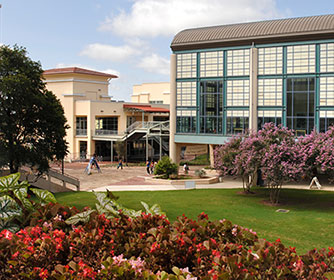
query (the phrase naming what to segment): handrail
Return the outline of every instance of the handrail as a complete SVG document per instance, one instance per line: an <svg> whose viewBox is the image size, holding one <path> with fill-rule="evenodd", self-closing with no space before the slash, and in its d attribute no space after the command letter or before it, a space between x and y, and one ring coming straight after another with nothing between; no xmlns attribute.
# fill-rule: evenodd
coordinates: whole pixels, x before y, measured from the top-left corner
<svg viewBox="0 0 334 280"><path fill-rule="evenodd" d="M137 121L131 125L126 129L125 133L127 134L132 132L133 130L138 129L151 129L155 128L160 127L164 129L169 129L169 121L159 122L161 121L153 121L145 122Z"/></svg>
<svg viewBox="0 0 334 280"><path fill-rule="evenodd" d="M57 170L49 168L47 175L52 177L54 178L62 181L73 185L76 186L78 192L80 189L80 180L77 178L68 174L63 173Z"/></svg>

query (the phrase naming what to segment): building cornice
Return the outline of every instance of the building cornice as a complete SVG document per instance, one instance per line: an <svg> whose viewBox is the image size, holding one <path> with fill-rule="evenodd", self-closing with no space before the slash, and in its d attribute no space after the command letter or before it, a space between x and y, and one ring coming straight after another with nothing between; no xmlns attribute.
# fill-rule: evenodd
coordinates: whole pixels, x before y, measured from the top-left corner
<svg viewBox="0 0 334 280"><path fill-rule="evenodd" d="M100 84L109 85L109 82L97 81L87 80L72 78L68 79L64 79L54 80L45 80L46 83L52 83L69 82L80 82L89 83Z"/></svg>

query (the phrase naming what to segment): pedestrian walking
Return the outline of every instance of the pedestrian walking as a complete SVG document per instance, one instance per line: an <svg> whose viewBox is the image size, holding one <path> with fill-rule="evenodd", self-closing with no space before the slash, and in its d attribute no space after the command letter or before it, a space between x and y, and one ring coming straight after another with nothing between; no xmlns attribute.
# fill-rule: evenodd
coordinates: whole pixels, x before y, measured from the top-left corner
<svg viewBox="0 0 334 280"><path fill-rule="evenodd" d="M117 169L119 169L119 168L123 169L123 162L121 158L118 163Z"/></svg>
<svg viewBox="0 0 334 280"><path fill-rule="evenodd" d="M154 172L154 163L155 162L151 161L150 168L150 174L153 174Z"/></svg>
<svg viewBox="0 0 334 280"><path fill-rule="evenodd" d="M148 175L150 175L150 162L148 159L146 162L146 170Z"/></svg>
<svg viewBox="0 0 334 280"><path fill-rule="evenodd" d="M101 172L101 170L97 162L97 155L94 153L87 166L85 170L85 171L89 176L91 173L91 169L95 166L100 174Z"/></svg>
<svg viewBox="0 0 334 280"><path fill-rule="evenodd" d="M189 170L189 167L187 163L185 163L183 167L184 174L188 174Z"/></svg>

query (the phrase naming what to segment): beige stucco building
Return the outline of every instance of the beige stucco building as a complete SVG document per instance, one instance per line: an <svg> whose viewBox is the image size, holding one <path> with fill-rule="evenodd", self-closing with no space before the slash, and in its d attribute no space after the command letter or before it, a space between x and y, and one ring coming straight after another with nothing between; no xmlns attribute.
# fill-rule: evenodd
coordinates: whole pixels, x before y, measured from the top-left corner
<svg viewBox="0 0 334 280"><path fill-rule="evenodd" d="M115 144L123 143L125 147L127 159L131 160L131 156L143 159L146 153L146 158L163 154L168 152L167 147L162 145L162 143L166 137L162 134L169 128L159 125L169 119L169 106L160 104L158 106L154 104L141 104L130 102L114 102L108 94L108 85L112 79L119 78L115 75L74 67L64 68L52 69L44 71L44 77L47 89L53 92L60 100L64 108L66 118L70 127L67 132L66 140L69 146L69 151L68 160L75 160L81 158L88 158L95 153L104 160L116 159L118 151ZM160 145L156 145L158 141Z"/></svg>
<svg viewBox="0 0 334 280"><path fill-rule="evenodd" d="M158 82L156 83L145 83L138 85L134 85L133 88L133 93L131 97L131 102L140 103L161 104L170 104L170 83L168 82Z"/></svg>

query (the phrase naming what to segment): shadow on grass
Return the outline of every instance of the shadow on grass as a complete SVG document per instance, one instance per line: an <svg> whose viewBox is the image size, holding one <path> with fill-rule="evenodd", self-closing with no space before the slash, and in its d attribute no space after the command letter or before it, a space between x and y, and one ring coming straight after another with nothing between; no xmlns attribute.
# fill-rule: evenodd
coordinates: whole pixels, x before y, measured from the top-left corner
<svg viewBox="0 0 334 280"><path fill-rule="evenodd" d="M287 208L293 209L297 211L300 210L311 210L329 213L334 212L334 192L328 191L315 190L293 189L286 189L282 188L279 198L280 203L277 205L272 205L272 207ZM260 202L269 200L269 189L256 187L252 190L256 193L253 195L242 194L240 195L248 196L251 201L253 196L255 200L260 198Z"/></svg>

